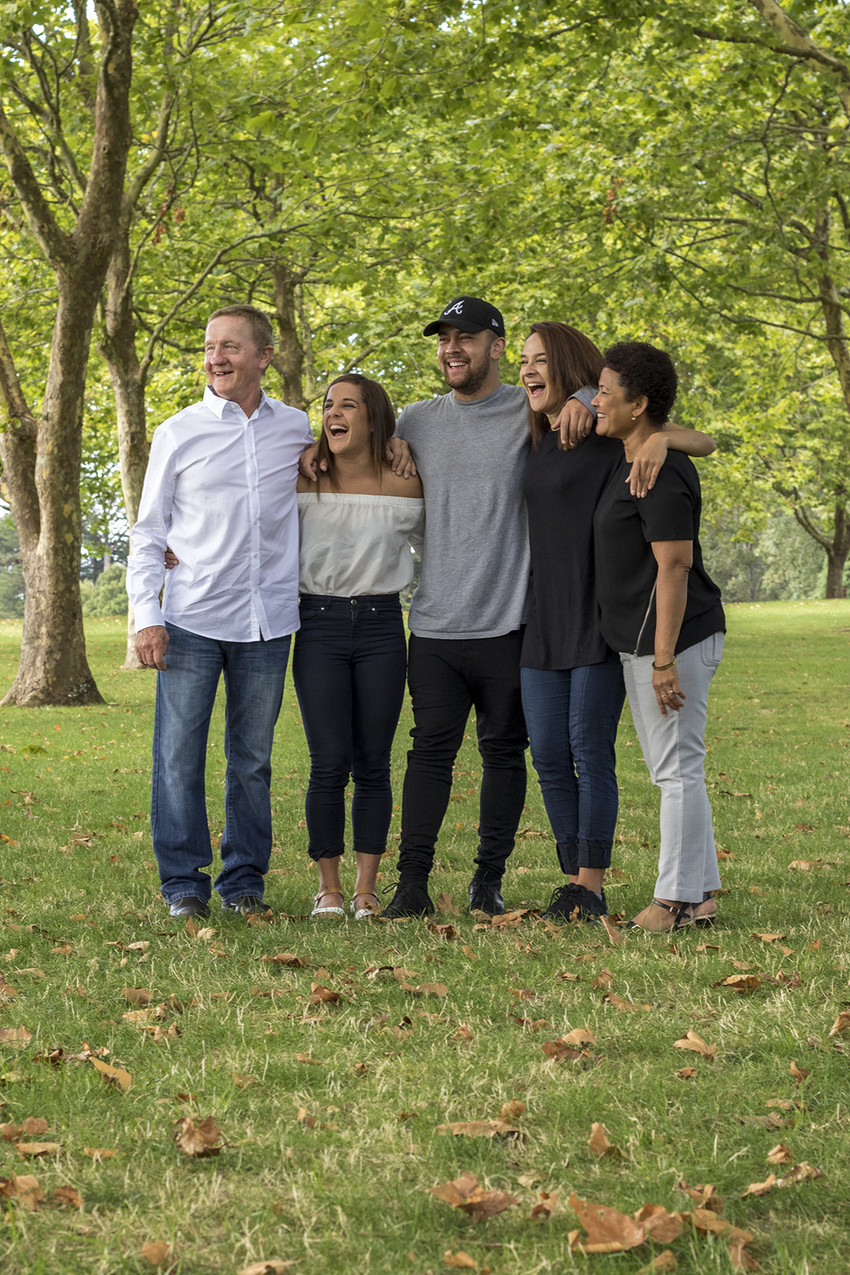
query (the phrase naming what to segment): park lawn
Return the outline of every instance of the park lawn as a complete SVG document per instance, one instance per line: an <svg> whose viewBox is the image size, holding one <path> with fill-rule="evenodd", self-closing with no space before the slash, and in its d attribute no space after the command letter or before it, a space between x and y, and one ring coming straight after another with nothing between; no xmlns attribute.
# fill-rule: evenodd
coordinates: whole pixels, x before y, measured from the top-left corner
<svg viewBox="0 0 850 1275"><path fill-rule="evenodd" d="M431 884L443 904L431 927L420 921L316 924L307 919L316 882L306 857L302 802L309 768L291 683L279 724L274 773L275 848L266 891L274 919L254 924L219 914L198 930L171 920L158 893L147 815L154 678L122 671L124 621L89 621L89 660L107 704L85 709L0 710L0 902L0 1121L11 1127L41 1116L48 1123L0 1142L0 1192L6 1212L0 1232L0 1271L57 1275L154 1271L141 1247L159 1240L171 1246L161 1271L217 1275L276 1260L295 1272L441 1272L458 1268L516 1275L549 1271L638 1272L671 1249L680 1273L734 1270L723 1221L750 1233L741 1257L768 1272L847 1272L850 1029L830 1034L839 1014L850 1010L848 747L850 743L850 602L731 606L726 654L712 692L707 771L724 883L721 928L611 942L604 928L551 927L527 913L505 925L486 925L463 912L474 849L478 771L473 732L463 748ZM657 804L626 712L619 739L621 811L608 906L628 917L649 900L657 851ZM569 1235L580 1226L569 1196L631 1216L648 1203L689 1215L680 1234L611 1254L571 1252ZM510 908L538 908L557 883L554 846L532 775L526 813L503 889ZM478 1222L428 1192L466 1173L517 1203ZM176 1146L175 1123L213 1119L219 1155L193 1157ZM210 825L217 838L222 818L221 714L216 710L208 766ZM20 626L0 622L0 683L12 681ZM482 1137L445 1128L455 1122L503 1120L518 1131ZM702 1215L682 1185L714 1188L721 1211ZM394 782L399 795L410 719L407 708L395 743ZM543 1046L578 1032L578 1058L550 1059ZM603 1125L614 1150L598 1157L588 1146L594 1122ZM44 1201L28 1209L26 1174L36 1179ZM59 1147L30 1157L13 1138ZM692 1031L712 1056L676 1047ZM383 883L394 880L397 816ZM84 1208L53 1196L62 1186L79 1192ZM734 975L750 976L742 994L722 981ZM94 1064L115 1068L123 1089Z"/></svg>

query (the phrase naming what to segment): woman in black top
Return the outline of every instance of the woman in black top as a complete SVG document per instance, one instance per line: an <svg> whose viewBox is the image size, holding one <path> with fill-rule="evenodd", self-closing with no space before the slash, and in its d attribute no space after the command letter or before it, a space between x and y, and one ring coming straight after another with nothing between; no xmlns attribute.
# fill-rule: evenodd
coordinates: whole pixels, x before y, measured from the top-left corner
<svg viewBox="0 0 850 1275"><path fill-rule="evenodd" d="M667 354L638 341L615 345L607 351L596 398L598 434L621 441L625 450L599 501L594 519L596 578L604 639L620 653L632 714L651 779L661 789L661 838L658 875L653 900L635 919L634 924L649 931L667 931L693 922L696 907L701 921L714 918L712 894L720 886L710 808L704 780L704 737L709 686L720 660L725 622L719 591L704 570L699 542L700 488L695 468L684 455L671 455L646 499L637 502L629 493L628 480L632 462L663 426L675 398L677 377Z"/></svg>
<svg viewBox="0 0 850 1275"><path fill-rule="evenodd" d="M610 861L618 804L614 740L625 694L620 661L600 631L593 561L593 516L598 500L622 458L620 445L593 432L574 450L561 450L554 424L566 399L584 386L597 383L603 364L602 354L585 335L563 323L534 323L522 354L521 379L528 397L531 446L524 476L532 561L530 606L521 659L522 694L533 760L555 837L559 863L569 882L554 893L545 915L553 919L592 919L608 912L601 882ZM658 469L664 462L668 447L705 455L715 448L708 436L667 426L646 444L643 454Z"/></svg>

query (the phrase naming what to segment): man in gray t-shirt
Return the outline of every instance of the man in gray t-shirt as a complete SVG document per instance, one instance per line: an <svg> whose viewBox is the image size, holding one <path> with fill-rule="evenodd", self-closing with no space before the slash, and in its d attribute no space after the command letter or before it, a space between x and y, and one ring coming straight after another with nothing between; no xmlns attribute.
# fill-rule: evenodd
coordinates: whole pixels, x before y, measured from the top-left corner
<svg viewBox="0 0 850 1275"><path fill-rule="evenodd" d="M398 886L384 917L426 915L434 910L427 888L438 835L450 798L453 764L462 741L470 709L475 708L478 746L482 761L478 853L469 892L470 907L494 915L505 911L499 888L525 801L527 738L520 696L519 656L529 574L529 550L521 482L528 439L525 391L501 382L498 364L506 346L502 313L482 299L460 295L423 332L438 335L437 358L450 392L405 408L398 421L397 434L408 441L424 485L426 520L421 581L411 605L408 678L415 717L403 794Z"/></svg>

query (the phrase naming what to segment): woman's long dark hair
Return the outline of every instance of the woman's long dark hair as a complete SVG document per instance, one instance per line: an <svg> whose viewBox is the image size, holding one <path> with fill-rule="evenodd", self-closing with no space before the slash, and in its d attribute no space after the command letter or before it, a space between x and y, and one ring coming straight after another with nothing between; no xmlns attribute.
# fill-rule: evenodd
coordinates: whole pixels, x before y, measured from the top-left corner
<svg viewBox="0 0 850 1275"><path fill-rule="evenodd" d="M593 342L580 331L564 323L556 321L545 321L531 325L530 334L538 334L546 352L549 381L562 396L564 403L581 388L589 386L596 387L604 362L602 354ZM547 416L541 412L535 411L529 406L529 427L533 445L538 446L542 438L551 431Z"/></svg>
<svg viewBox="0 0 850 1275"><path fill-rule="evenodd" d="M395 431L395 416L389 396L380 384L361 374L350 373L338 377L328 385L325 394L334 386L341 383L353 384L360 388L371 432L371 452L373 465L376 473L389 464L386 455L386 444ZM329 447L323 426L318 445L317 458L320 468L322 460L326 462L330 486L335 490L339 490L339 484L335 474L335 456Z"/></svg>

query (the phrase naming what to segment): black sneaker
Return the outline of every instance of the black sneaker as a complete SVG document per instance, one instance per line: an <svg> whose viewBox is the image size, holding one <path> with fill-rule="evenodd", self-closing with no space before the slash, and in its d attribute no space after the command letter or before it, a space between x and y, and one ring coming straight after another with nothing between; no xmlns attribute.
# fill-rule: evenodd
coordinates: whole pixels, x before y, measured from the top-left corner
<svg viewBox="0 0 850 1275"><path fill-rule="evenodd" d="M210 911L207 902L200 898L193 896L179 899L170 904L170 914L174 917L186 917L199 916L203 918L209 917Z"/></svg>
<svg viewBox="0 0 850 1275"><path fill-rule="evenodd" d="M607 903L603 892L602 897L582 886L574 883L570 883L555 890L546 909L541 914L541 918L561 923L570 921L599 924L599 917L608 915Z"/></svg>
<svg viewBox="0 0 850 1275"><path fill-rule="evenodd" d="M409 881L399 880L395 887L395 892L391 901L379 915L386 919L425 916L434 912L434 905L427 891L427 880L417 881Z"/></svg>
<svg viewBox="0 0 850 1275"><path fill-rule="evenodd" d="M481 911L491 916L504 914L506 909L500 892L501 878L486 877L477 871L469 885L469 912Z"/></svg>
<svg viewBox="0 0 850 1275"><path fill-rule="evenodd" d="M222 911L226 913L235 914L262 913L271 909L260 896L244 895L231 900L222 901Z"/></svg>

